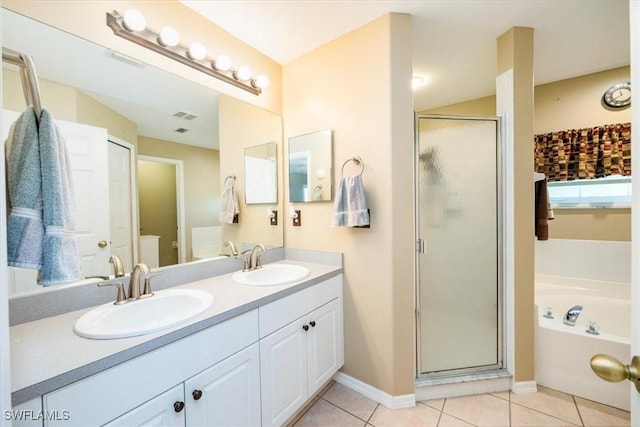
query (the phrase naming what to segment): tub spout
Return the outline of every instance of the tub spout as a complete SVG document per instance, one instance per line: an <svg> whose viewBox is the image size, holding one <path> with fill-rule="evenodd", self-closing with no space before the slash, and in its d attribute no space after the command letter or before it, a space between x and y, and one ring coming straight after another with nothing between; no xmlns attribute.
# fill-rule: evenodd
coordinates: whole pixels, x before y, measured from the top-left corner
<svg viewBox="0 0 640 427"><path fill-rule="evenodd" d="M565 315L563 321L564 324L571 326L575 326L577 318L580 315L583 308L581 305L576 305L572 307L565 313Z"/></svg>

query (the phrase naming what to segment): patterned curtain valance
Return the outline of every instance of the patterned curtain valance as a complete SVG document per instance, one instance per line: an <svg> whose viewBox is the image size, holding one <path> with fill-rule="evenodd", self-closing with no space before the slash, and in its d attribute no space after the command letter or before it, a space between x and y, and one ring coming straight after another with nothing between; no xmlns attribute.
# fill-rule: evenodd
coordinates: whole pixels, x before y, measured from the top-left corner
<svg viewBox="0 0 640 427"><path fill-rule="evenodd" d="M570 130L534 135L534 171L546 174L548 182L599 178L617 174L625 176L631 176L631 123L613 124L575 130Z"/></svg>

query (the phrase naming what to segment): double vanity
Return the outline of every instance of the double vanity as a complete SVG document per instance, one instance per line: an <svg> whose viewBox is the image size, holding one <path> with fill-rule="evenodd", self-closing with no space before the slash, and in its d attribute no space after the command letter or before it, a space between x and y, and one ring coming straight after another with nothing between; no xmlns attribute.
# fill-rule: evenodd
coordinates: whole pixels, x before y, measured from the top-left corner
<svg viewBox="0 0 640 427"><path fill-rule="evenodd" d="M118 305L108 303L15 325L11 329L13 409L41 415L40 419L24 420L14 425L79 425L188 425L197 426L234 425L282 425L300 410L305 403L326 384L343 364L343 329L342 270L340 254L317 253L282 248L274 250L281 255L257 270L224 272L235 266L234 260L199 262L172 268L157 278L153 297ZM219 274L209 272L211 268L218 269Z"/></svg>

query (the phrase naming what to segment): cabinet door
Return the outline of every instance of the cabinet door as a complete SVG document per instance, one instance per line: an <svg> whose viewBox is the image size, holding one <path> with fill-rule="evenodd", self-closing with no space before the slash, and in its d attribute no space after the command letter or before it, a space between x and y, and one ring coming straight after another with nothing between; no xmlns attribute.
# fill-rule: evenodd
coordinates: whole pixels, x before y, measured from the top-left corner
<svg viewBox="0 0 640 427"><path fill-rule="evenodd" d="M185 426L184 391L183 385L180 384L155 398L108 423L104 426L111 427L121 426L132 427L170 427ZM122 395L123 399L126 396Z"/></svg>
<svg viewBox="0 0 640 427"><path fill-rule="evenodd" d="M188 403L186 417L188 426L260 426L260 364L259 345L256 343L222 361L185 382L186 399Z"/></svg>
<svg viewBox="0 0 640 427"><path fill-rule="evenodd" d="M310 327L307 339L308 381L308 391L309 397L329 380L342 365L342 326L340 304L341 299L337 299L315 310L307 316L308 323Z"/></svg>
<svg viewBox="0 0 640 427"><path fill-rule="evenodd" d="M295 321L267 336L260 341L261 372L262 425L282 425L307 400L307 370L306 353L307 349L306 338L307 333L302 326L308 326L304 318Z"/></svg>

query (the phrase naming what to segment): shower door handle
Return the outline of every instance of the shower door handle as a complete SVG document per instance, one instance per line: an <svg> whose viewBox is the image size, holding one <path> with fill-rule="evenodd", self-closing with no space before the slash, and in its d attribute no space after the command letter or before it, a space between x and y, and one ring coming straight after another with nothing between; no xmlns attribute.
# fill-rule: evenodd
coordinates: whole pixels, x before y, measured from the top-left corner
<svg viewBox="0 0 640 427"><path fill-rule="evenodd" d="M425 240L420 238L416 241L416 252L423 254L425 253Z"/></svg>
<svg viewBox="0 0 640 427"><path fill-rule="evenodd" d="M599 354L592 357L590 363L592 370L601 378L610 382L619 382L627 379L633 382L638 393L640 393L640 356L633 356L632 361L630 365L625 365L615 358L609 355Z"/></svg>

